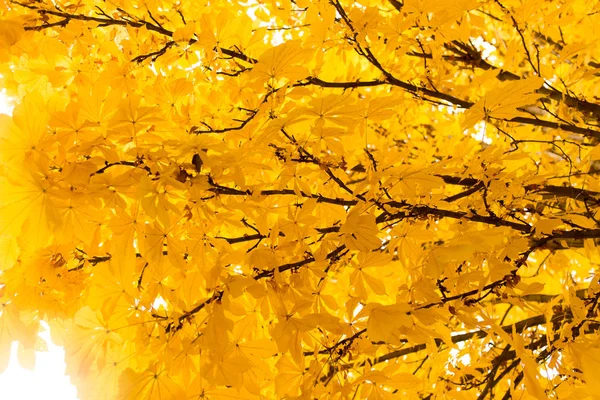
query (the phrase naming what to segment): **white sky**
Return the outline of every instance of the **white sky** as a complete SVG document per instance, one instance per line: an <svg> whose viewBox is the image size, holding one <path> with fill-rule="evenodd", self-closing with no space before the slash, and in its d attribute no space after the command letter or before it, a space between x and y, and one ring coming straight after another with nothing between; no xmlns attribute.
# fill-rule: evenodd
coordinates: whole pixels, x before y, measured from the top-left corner
<svg viewBox="0 0 600 400"><path fill-rule="evenodd" d="M40 332L40 337L48 343L48 352L36 352L36 363L33 371L22 368L17 359L17 342L13 343L10 362L8 368L0 376L0 400L78 400L75 387L70 382L69 377L65 375L64 349L51 342L49 332ZM12 106L6 96L4 90L0 90L0 114L11 114Z"/></svg>
<svg viewBox="0 0 600 400"><path fill-rule="evenodd" d="M11 351L11 358L8 369L0 375L0 399L5 400L78 400L76 389L70 382L69 377L65 375L64 351L62 347L57 346L52 343L49 336L49 332L44 332L39 335L48 343L48 352L36 352L36 362L34 370L30 371L21 367L17 359L17 343L14 341Z"/></svg>
<svg viewBox="0 0 600 400"><path fill-rule="evenodd" d="M4 89L0 90L0 114L12 114L12 111L13 107L10 101L8 100L10 100L6 95L6 91L7 90Z"/></svg>

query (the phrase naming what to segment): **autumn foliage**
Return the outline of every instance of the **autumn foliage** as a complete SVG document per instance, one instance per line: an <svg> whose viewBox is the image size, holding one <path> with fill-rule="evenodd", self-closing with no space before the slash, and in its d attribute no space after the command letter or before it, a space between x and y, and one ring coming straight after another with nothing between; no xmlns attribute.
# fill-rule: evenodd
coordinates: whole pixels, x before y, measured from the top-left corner
<svg viewBox="0 0 600 400"><path fill-rule="evenodd" d="M0 115L0 370L6 368L11 341L18 340L20 363L32 367L35 353L44 347L38 336L41 321L48 322L54 340L65 347L67 370L82 399L600 399L599 249L600 239L600 3L587 0L367 0L179 1L157 0L0 0L0 86L15 103L13 115Z"/></svg>

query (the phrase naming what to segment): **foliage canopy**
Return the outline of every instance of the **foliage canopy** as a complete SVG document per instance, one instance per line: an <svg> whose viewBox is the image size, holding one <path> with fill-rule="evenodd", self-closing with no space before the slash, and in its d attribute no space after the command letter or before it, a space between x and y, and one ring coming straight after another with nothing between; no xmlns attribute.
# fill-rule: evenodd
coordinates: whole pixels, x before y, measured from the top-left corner
<svg viewBox="0 0 600 400"><path fill-rule="evenodd" d="M507 0L222 1L112 0L0 0L0 86L16 101L13 116L0 115L0 370L6 367L11 341L18 340L22 364L32 366L41 319L49 323L53 337L66 348L67 369L82 399L397 399L547 399L597 399L600 389L599 285L600 135L600 59L600 3L584 0L531 1Z"/></svg>

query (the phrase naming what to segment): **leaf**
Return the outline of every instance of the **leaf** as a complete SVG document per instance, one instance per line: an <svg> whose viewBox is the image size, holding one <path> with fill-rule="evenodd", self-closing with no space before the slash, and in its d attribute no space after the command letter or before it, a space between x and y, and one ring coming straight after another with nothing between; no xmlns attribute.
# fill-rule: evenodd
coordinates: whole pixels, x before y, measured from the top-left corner
<svg viewBox="0 0 600 400"><path fill-rule="evenodd" d="M12 342L20 342L19 362L32 368L39 324L45 320L65 351L66 369L82 400L151 399L357 399L513 397L583 399L595 396L594 365L600 254L600 167L597 41L599 6L594 2L488 2L473 0L329 1L174 2L127 0L99 2L3 1L0 14L0 370L6 367Z"/></svg>
<svg viewBox="0 0 600 400"><path fill-rule="evenodd" d="M569 347L576 357L581 366L585 382L585 387L589 395L591 395L594 399L598 398L598 393L600 393L600 379L598 379L597 371L600 366L600 349L596 346L592 346L582 343L574 343L569 345Z"/></svg>
<svg viewBox="0 0 600 400"><path fill-rule="evenodd" d="M564 223L560 220L554 219L541 219L536 222L534 226L536 233L543 235L550 235L558 227Z"/></svg>
<svg viewBox="0 0 600 400"><path fill-rule="evenodd" d="M279 360L276 365L279 372L275 379L275 390L278 396L282 398L289 396L297 396L300 392L300 385L303 379L304 371L302 367L284 354Z"/></svg>
<svg viewBox="0 0 600 400"><path fill-rule="evenodd" d="M15 264L19 255L19 249L16 238L14 236L4 235L0 235L0 271L3 271L12 268Z"/></svg>
<svg viewBox="0 0 600 400"><path fill-rule="evenodd" d="M268 81L273 82L273 84L283 78L289 81L299 79L308 76L308 72L304 65L308 60L310 56L310 52L302 48L301 41L287 41L277 46L270 48L261 55L256 66L252 69L252 76L257 82L261 84Z"/></svg>
<svg viewBox="0 0 600 400"><path fill-rule="evenodd" d="M357 114L359 110L354 101L349 95L338 95L332 94L327 96L314 99L311 101L308 108L296 110L295 113L305 116L316 118L315 129L322 129L326 122L331 122L341 126L349 127L355 125L359 118Z"/></svg>
<svg viewBox="0 0 600 400"><path fill-rule="evenodd" d="M46 110L46 105L44 100L40 94L36 93L32 93L27 95L14 109L12 119L6 115L0 114L0 126L5 133L0 139L0 159L4 162L14 162L17 157L17 162L33 152L41 152L45 150L44 145L44 141L47 137L48 130L49 114Z"/></svg>
<svg viewBox="0 0 600 400"><path fill-rule="evenodd" d="M374 215L368 214L361 215L359 211L355 210L349 214L346 221L339 230L343 236L345 245L350 249L364 251L369 251L377 248L381 246L381 240L377 237L378 231Z"/></svg>
<svg viewBox="0 0 600 400"><path fill-rule="evenodd" d="M402 327L412 328L413 324L412 318L408 313L413 309L407 304L396 304L387 306L374 305L369 315L367 330L367 334L371 340L377 342L379 341L389 343L399 343L399 337L396 330Z"/></svg>
<svg viewBox="0 0 600 400"><path fill-rule="evenodd" d="M184 26L177 29L173 32L173 40L177 42L189 42L195 34L196 25L193 23L189 23Z"/></svg>
<svg viewBox="0 0 600 400"><path fill-rule="evenodd" d="M13 45L17 43L25 32L22 25L15 21L7 20L2 20L0 31L0 42L3 48L8 48Z"/></svg>
<svg viewBox="0 0 600 400"><path fill-rule="evenodd" d="M6 62L10 60L13 53L19 54L19 51L14 51L19 43L25 35L24 25L25 21L21 18L14 20L1 19L0 24L0 62Z"/></svg>
<svg viewBox="0 0 600 400"><path fill-rule="evenodd" d="M185 397L185 391L173 379L169 377L155 363L147 371L141 372L137 372L132 369L128 369L123 372L119 380L119 398L130 400L141 398L140 397L151 400L157 400L180 399Z"/></svg>
<svg viewBox="0 0 600 400"><path fill-rule="evenodd" d="M528 105L534 104L542 95L535 93L544 83L543 79L538 77L532 77L522 80L508 82L501 86L488 92L488 93L466 111L462 124L462 129L465 130L471 128L478 122L489 118L509 120L516 117L524 115L528 116L518 109Z"/></svg>
<svg viewBox="0 0 600 400"><path fill-rule="evenodd" d="M51 183L33 169L30 173L21 175L19 180L14 179L8 180L0 177L0 191L4 195L0 202L0 234L18 235L21 231L26 234L36 232L27 243L32 246L44 246L49 238L49 233L52 228L58 225L60 220L57 214L55 203L50 195L51 189Z"/></svg>
<svg viewBox="0 0 600 400"><path fill-rule="evenodd" d="M424 169L407 166L392 167L389 171L390 177L383 185L390 187L389 192L406 197L413 197L423 195L443 186L444 183L443 179Z"/></svg>

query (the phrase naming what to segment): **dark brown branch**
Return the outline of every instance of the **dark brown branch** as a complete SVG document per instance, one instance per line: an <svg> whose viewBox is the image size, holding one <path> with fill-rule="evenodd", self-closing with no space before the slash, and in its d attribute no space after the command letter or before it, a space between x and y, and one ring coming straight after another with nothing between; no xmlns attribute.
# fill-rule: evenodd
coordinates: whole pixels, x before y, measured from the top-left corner
<svg viewBox="0 0 600 400"><path fill-rule="evenodd" d="M460 199L468 196L484 188L484 186L483 182L479 182L479 183L475 185L470 188L463 191L455 195L444 198L443 200L447 202L453 202Z"/></svg>
<svg viewBox="0 0 600 400"><path fill-rule="evenodd" d="M265 239L268 236L263 235L259 233L260 234L256 234L250 235L246 234L240 237L230 238L226 237L216 236L215 239L220 239L224 240L228 243L231 244L235 244L242 243L250 241L259 240Z"/></svg>
<svg viewBox="0 0 600 400"><path fill-rule="evenodd" d="M148 53L149 54L140 55L132 59L132 62L142 63L144 61L149 58L151 58L153 62L157 60L157 58L165 54L168 49L177 44L173 41L168 41L162 48L156 51Z"/></svg>
<svg viewBox="0 0 600 400"><path fill-rule="evenodd" d="M409 211L403 211L389 215L385 214L380 214L377 218L377 223L385 222L398 219L415 218L428 215L462 220L466 220L474 222L480 222L499 227L504 226L525 233L531 233L531 226L525 223L508 221L496 216L488 216L476 214L470 212L456 211L440 209L424 205L416 205L409 209ZM384 204L394 207L401 208L406 208L407 204L393 201Z"/></svg>
<svg viewBox="0 0 600 400"><path fill-rule="evenodd" d="M547 303L561 295L539 294L531 294L522 296L518 296L508 297L507 299L499 298L494 299L490 302L495 303L505 303L510 302L511 299L518 300L525 302L530 302ZM588 290L586 289L581 289L576 291L576 296L581 299L584 299Z"/></svg>
<svg viewBox="0 0 600 400"><path fill-rule="evenodd" d="M105 166L90 174L90 176L101 174L102 174L107 170L115 166L126 166L138 168L138 167L143 169L149 173L153 173L152 172L148 166L144 165L142 161L141 160L139 161L119 161L111 163L106 163Z"/></svg>
<svg viewBox="0 0 600 400"><path fill-rule="evenodd" d="M325 203L343 206L352 206L357 204L359 200L352 200L328 197L317 194L308 194L300 191L301 197L316 199L318 203ZM209 178L209 182L212 187L208 191L221 195L248 196L252 196L255 194L250 190L245 191L216 184L213 180ZM259 195L264 196L285 195L298 196L297 192L291 189L270 189L260 191Z"/></svg>
<svg viewBox="0 0 600 400"><path fill-rule="evenodd" d="M469 101L463 100L451 95L415 85L400 80L385 71L386 80L380 80L349 82L330 82L314 77L308 78L306 82L300 85L304 86L311 84L327 88L337 88L350 89L360 87L378 86L388 84L399 87L414 95L419 98L423 96L430 98L446 101L448 106L457 106L461 108L468 109L475 104ZM600 131L589 128L580 127L563 123L544 120L535 118L523 117L515 117L511 119L501 119L502 121L530 125L544 128L559 129L565 131L579 134L596 139L600 139ZM561 93L556 94L553 90L550 97L562 97Z"/></svg>
<svg viewBox="0 0 600 400"><path fill-rule="evenodd" d="M96 17L91 15L77 14L73 14L58 10L44 9L40 7L15 1L12 1L12 3L34 10L41 15L49 15L61 18L63 19L57 23L47 23L37 26L28 26L23 29L28 30L40 30L50 28L54 26L64 27L72 20L76 20L99 23L99 26L109 26L113 25L128 26L136 28L144 27L149 30L172 38L173 32L164 28L158 24L152 23L143 19L135 17L138 20L128 19L115 19L102 12L103 17ZM217 49L223 54L229 57L241 60L251 64L257 63L257 60L237 51L224 48ZM195 43L197 39L190 39L189 44Z"/></svg>
<svg viewBox="0 0 600 400"><path fill-rule="evenodd" d="M403 4L404 6L403 2L396 0L389 0L390 4L399 12L403 11L402 10Z"/></svg>
<svg viewBox="0 0 600 400"><path fill-rule="evenodd" d="M315 261L314 257L311 255L302 260L296 262L284 264L272 269L264 270L258 274L254 276L254 279L257 280L274 276L276 269L279 273L291 270L296 269ZM346 245L341 245L326 255L326 259L332 261L333 261L340 257L346 249Z"/></svg>
<svg viewBox="0 0 600 400"><path fill-rule="evenodd" d="M516 323L503 326L500 328L507 333L513 333L511 332L521 333L532 327L543 325L548 321L545 315L542 314L522 320ZM376 364L417 352L427 349L424 343L405 348L396 350L379 357L372 360L372 364ZM454 344L478 338L484 338L489 335L492 331L484 330L478 330L458 335L452 336L452 342ZM564 321L571 321L573 316L569 313L559 313L552 316L550 322L557 324ZM436 338L434 343L439 347L446 342Z"/></svg>
<svg viewBox="0 0 600 400"><path fill-rule="evenodd" d="M212 128L201 130L196 127L192 127L190 131L191 134L217 133L224 133L232 131L242 130L249 122L253 120L259 111L251 110L249 111L250 115L245 119L237 122L240 122L240 124L236 126L218 129L212 129Z"/></svg>
<svg viewBox="0 0 600 400"><path fill-rule="evenodd" d="M348 82L333 82L325 81L319 78L315 77L309 77L302 81L297 83L293 86L302 86L315 85L321 87L328 88L332 88L351 89L361 87L371 87L390 84L383 80L362 81Z"/></svg>
<svg viewBox="0 0 600 400"><path fill-rule="evenodd" d="M143 278L145 271L149 264L150 263L146 262L143 267L137 282L137 287L139 291L140 289L141 291Z"/></svg>
<svg viewBox="0 0 600 400"><path fill-rule="evenodd" d="M559 197L567 197L572 199L594 203L600 202L600 192L566 186L546 185L528 185L524 187L527 192L550 194ZM467 186L471 186L471 187L480 185L484 182L474 178L466 178L447 175L436 175L444 180L445 183L453 185Z"/></svg>
<svg viewBox="0 0 600 400"><path fill-rule="evenodd" d="M182 328L184 322L213 302L221 300L224 292L220 290L214 292L212 296L208 299L200 303L191 309L183 313L178 319L176 324L170 322L165 329L166 333L176 332Z"/></svg>
<svg viewBox="0 0 600 400"><path fill-rule="evenodd" d="M93 266L94 266L99 263L103 262L107 262L111 260L112 256L110 255L106 255L108 256L95 256L85 259L84 260L88 262Z"/></svg>
<svg viewBox="0 0 600 400"><path fill-rule="evenodd" d="M514 122L546 128L559 129L565 131L579 134L596 139L600 139L600 132L593 129L580 127L571 125L534 118L522 117L516 117L509 120L505 119L501 119L502 121L509 122Z"/></svg>

